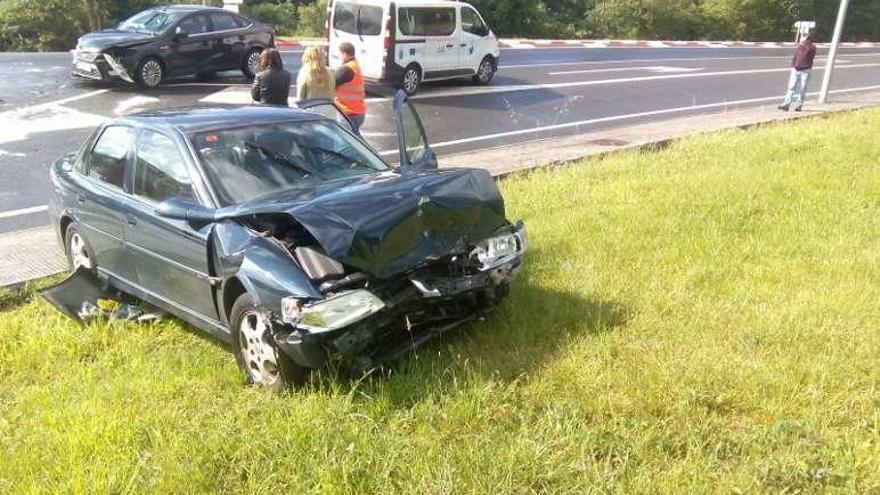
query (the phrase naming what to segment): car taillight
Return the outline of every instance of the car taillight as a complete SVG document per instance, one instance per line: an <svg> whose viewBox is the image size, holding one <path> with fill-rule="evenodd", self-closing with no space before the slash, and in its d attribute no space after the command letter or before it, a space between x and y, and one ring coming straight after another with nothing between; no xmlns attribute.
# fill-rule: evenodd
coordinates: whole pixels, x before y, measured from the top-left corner
<svg viewBox="0 0 880 495"><path fill-rule="evenodd" d="M388 50L392 49L393 45L392 30L392 23L390 18L386 24L384 43L384 50Z"/></svg>

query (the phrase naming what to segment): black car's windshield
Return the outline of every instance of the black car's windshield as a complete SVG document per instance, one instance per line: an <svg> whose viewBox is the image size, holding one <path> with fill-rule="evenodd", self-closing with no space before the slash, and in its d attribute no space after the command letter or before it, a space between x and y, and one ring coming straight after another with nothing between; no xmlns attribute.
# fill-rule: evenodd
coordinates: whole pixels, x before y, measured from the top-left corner
<svg viewBox="0 0 880 495"><path fill-rule="evenodd" d="M159 9L151 9L139 13L122 22L117 28L119 30L154 34L158 34L164 31L176 20L176 16L169 12Z"/></svg>
<svg viewBox="0 0 880 495"><path fill-rule="evenodd" d="M334 121L311 121L268 124L195 133L191 137L203 163L209 180L225 205L235 204L280 191L312 187L322 182L374 173L388 170L389 166L356 138L343 130Z"/></svg>

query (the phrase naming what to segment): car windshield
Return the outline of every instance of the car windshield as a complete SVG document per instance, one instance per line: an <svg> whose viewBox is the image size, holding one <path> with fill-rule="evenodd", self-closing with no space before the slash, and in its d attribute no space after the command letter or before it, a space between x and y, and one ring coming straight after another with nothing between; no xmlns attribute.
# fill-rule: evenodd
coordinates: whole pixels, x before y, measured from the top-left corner
<svg viewBox="0 0 880 495"><path fill-rule="evenodd" d="M359 140L332 121L317 120L311 121L267 124L195 133L190 136L204 165L208 178L224 205L236 204L281 191L313 187L323 182L375 173L388 170L387 164Z"/></svg>
<svg viewBox="0 0 880 495"><path fill-rule="evenodd" d="M118 30L156 34L160 33L167 29L175 20L175 16L171 13L158 9L151 9L139 13L122 22L117 28Z"/></svg>

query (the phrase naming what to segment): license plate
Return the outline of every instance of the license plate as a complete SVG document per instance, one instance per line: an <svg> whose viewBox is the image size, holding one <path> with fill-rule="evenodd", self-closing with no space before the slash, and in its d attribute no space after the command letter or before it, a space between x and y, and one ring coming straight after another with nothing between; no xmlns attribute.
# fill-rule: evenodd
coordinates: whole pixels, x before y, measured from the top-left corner
<svg viewBox="0 0 880 495"><path fill-rule="evenodd" d="M74 67L85 72L95 72L97 69L95 65L90 63L84 62L78 60L74 62Z"/></svg>

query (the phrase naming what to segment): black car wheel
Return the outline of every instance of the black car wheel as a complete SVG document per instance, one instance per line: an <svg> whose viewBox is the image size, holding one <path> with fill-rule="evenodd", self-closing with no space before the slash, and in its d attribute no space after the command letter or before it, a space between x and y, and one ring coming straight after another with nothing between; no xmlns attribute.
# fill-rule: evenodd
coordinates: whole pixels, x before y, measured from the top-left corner
<svg viewBox="0 0 880 495"><path fill-rule="evenodd" d="M484 85L488 84L493 78L496 71L495 62L491 57L487 56L482 61L476 73L473 77L473 81L477 84Z"/></svg>
<svg viewBox="0 0 880 495"><path fill-rule="evenodd" d="M405 70L401 79L401 87L410 97L416 94L422 81L422 73L419 67L415 65L410 65Z"/></svg>
<svg viewBox="0 0 880 495"><path fill-rule="evenodd" d="M159 86L165 77L165 68L161 61L152 57L144 59L139 65L135 77L138 86L144 89L153 89Z"/></svg>
<svg viewBox="0 0 880 495"><path fill-rule="evenodd" d="M237 363L244 373L248 382L270 392L282 392L290 386L301 384L308 378L309 370L296 364L275 345L266 313L256 306L250 296L246 293L238 297L232 308L230 323L233 351Z"/></svg>
<svg viewBox="0 0 880 495"><path fill-rule="evenodd" d="M69 268L71 272L77 270L80 266L89 270L93 270L97 267L96 263L94 253L83 235L80 233L75 224L72 223L68 225L65 234L65 253L67 256Z"/></svg>
<svg viewBox="0 0 880 495"><path fill-rule="evenodd" d="M259 67L261 52L261 50L255 48L248 52L243 62L242 69L243 74L249 79L255 77L255 74L259 71Z"/></svg>

